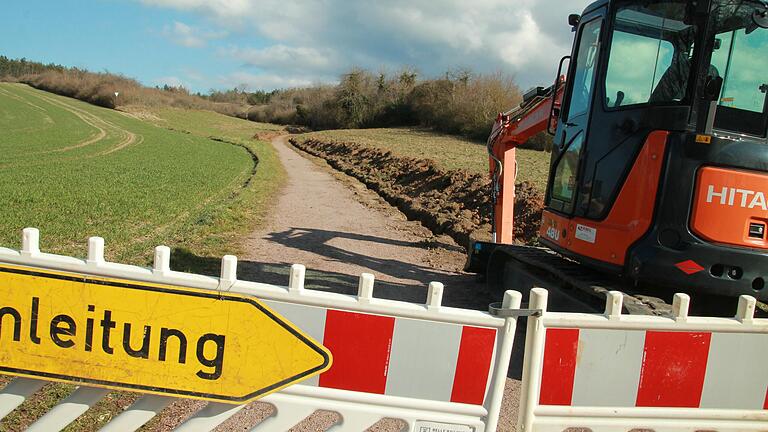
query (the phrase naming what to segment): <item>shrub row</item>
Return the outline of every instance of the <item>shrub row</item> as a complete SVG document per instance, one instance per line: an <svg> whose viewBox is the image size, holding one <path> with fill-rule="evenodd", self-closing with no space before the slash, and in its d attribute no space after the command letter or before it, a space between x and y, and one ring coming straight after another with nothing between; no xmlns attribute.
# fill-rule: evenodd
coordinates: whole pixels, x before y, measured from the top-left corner
<svg viewBox="0 0 768 432"><path fill-rule="evenodd" d="M279 90L248 92L244 86L224 91L211 90L208 95L192 94L182 87L147 88L133 79L107 72L96 73L54 64L44 64L23 59L15 60L0 56L0 79L20 81L47 91L80 99L98 105L113 108L117 105L167 106L212 110L223 114L261 122L304 126L313 129L347 129L420 125L442 132L464 136L481 141L486 139L496 115L518 104L521 98L519 89L510 77L500 73L483 75L464 70L449 72L440 78L422 79L413 70L404 70L396 74L374 73L356 68L342 75L338 84ZM550 138L540 135L530 140L527 146L539 150L551 147Z"/></svg>
<svg viewBox="0 0 768 432"><path fill-rule="evenodd" d="M464 71L449 72L437 79L419 79L415 71L405 70L395 75L377 74L361 69L354 69L342 76L338 85L332 86L322 85L309 88L282 90L270 95L268 103L251 108L247 117L256 121L286 124L299 124L315 129L359 128L423 125L445 133L461 135L480 140L485 139L498 112L511 108L520 101L520 91L511 78L500 73L485 75Z"/></svg>
<svg viewBox="0 0 768 432"><path fill-rule="evenodd" d="M171 106L183 108L208 109L232 116L247 117L248 105L233 103L219 103L190 93L182 87L171 87L155 88L145 87L136 80L108 72L96 73L76 68L70 68L54 64L44 64L23 59L15 60L0 55L0 80L22 82L45 91L79 99L103 107L114 108L118 105ZM117 98L114 92L119 92Z"/></svg>

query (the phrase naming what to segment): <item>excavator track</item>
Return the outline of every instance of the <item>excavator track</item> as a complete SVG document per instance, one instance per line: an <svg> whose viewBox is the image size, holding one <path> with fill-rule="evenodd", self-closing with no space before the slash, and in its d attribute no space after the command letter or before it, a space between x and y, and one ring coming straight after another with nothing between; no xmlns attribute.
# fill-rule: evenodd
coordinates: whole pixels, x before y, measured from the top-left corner
<svg viewBox="0 0 768 432"><path fill-rule="evenodd" d="M500 288L507 287L515 288L515 284L520 285L521 279L528 280L521 285L540 286L554 293L567 295L597 307L604 302L606 295L609 291L621 291L624 295L623 307L628 314L671 316L672 306L661 298L640 294L635 288L619 278L593 270L562 256L551 250L539 247L515 245L505 245L494 252L492 268L510 269L487 275L490 286L497 284Z"/></svg>

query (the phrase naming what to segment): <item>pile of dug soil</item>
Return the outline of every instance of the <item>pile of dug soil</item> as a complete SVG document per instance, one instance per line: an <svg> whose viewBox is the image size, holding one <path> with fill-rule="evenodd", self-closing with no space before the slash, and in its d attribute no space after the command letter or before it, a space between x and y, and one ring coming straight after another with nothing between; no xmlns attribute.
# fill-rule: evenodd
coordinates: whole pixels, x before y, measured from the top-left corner
<svg viewBox="0 0 768 432"><path fill-rule="evenodd" d="M308 140L293 138L289 141L296 147L314 156L324 159L334 168L358 179L412 219L418 220L437 234L448 234L459 244L467 246L470 239L485 240L490 239L491 218L490 182L486 175L472 174L462 170L442 170L431 160L397 156L388 151L344 142L326 142L312 139ZM532 243L536 241L543 205L543 196L531 183L523 182L516 185L515 219L514 236L518 242Z"/></svg>

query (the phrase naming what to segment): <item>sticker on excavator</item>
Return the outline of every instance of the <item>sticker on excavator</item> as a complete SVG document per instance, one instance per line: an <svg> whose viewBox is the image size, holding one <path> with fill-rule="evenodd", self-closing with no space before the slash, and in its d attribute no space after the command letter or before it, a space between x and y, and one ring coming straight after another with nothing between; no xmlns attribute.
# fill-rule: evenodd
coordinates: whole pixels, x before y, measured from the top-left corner
<svg viewBox="0 0 768 432"><path fill-rule="evenodd" d="M575 233L575 237L580 240L590 243L595 243L597 235L597 229L580 224L577 224Z"/></svg>

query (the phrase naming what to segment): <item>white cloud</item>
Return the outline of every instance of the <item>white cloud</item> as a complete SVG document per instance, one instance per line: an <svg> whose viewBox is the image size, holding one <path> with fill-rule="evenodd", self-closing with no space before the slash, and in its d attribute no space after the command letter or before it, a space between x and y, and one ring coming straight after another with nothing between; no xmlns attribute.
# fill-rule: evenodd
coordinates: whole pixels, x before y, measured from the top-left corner
<svg viewBox="0 0 768 432"><path fill-rule="evenodd" d="M259 49L233 47L221 51L222 53L236 58L249 65L265 69L290 70L299 69L303 70L307 69L314 70L327 70L332 69L333 65L331 59L333 52L329 50L322 52L318 49L307 47L293 47L280 44Z"/></svg>
<svg viewBox="0 0 768 432"><path fill-rule="evenodd" d="M280 76L309 76L314 81L337 75L354 65L376 70L383 67L394 71L403 66L415 66L423 75L434 76L456 67L469 67L480 72L502 71L515 75L523 87L536 84L545 85L552 81L559 58L569 52L573 35L565 20L569 13L579 13L591 0L442 0L392 0L384 2L373 0L303 0L141 0L144 4L196 13L208 19L210 25L227 32L258 38L260 47L238 46L223 50L222 54L231 56L254 68L250 73Z"/></svg>
<svg viewBox="0 0 768 432"><path fill-rule="evenodd" d="M217 31L217 32L201 30L190 26L184 23L175 20L172 26L166 26L163 30L163 34L171 39L175 43L179 45L191 48L199 48L206 45L208 40L221 38L227 35L225 31Z"/></svg>
<svg viewBox="0 0 768 432"><path fill-rule="evenodd" d="M305 87L316 83L316 80L309 77L276 75L268 73L254 74L243 72L235 72L219 78L219 83L228 88L233 88L237 86L244 85L251 90L271 90L281 88L286 88Z"/></svg>

